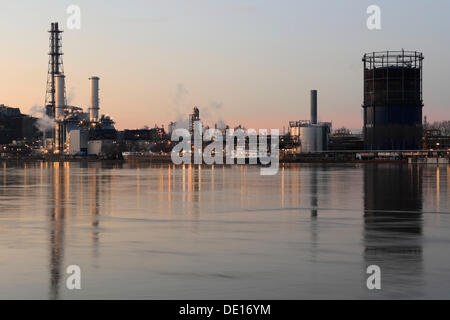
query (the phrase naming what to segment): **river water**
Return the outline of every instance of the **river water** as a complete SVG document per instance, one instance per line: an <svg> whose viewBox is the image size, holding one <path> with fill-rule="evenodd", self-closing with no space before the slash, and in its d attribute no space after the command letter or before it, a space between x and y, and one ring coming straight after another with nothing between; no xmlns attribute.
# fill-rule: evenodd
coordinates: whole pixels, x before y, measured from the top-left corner
<svg viewBox="0 0 450 320"><path fill-rule="evenodd" d="M450 298L450 166L416 166L400 164L284 165L276 176L261 176L258 166L221 166L211 167L89 162L71 163L0 163L0 299L297 299ZM78 265L81 270L81 290L69 290L66 286L68 265ZM381 290L368 290L366 269L371 264L381 268Z"/></svg>

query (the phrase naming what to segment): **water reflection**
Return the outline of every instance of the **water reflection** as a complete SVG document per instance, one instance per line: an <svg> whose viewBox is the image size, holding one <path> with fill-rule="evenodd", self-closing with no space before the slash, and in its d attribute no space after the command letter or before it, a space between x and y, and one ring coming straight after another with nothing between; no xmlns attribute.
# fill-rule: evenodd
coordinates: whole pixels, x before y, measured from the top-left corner
<svg viewBox="0 0 450 320"><path fill-rule="evenodd" d="M314 166L310 168L310 181L311 195L310 199L311 209L311 215L314 219L315 218L317 217L318 197L318 181L317 183L318 167Z"/></svg>
<svg viewBox="0 0 450 320"><path fill-rule="evenodd" d="M64 233L66 209L64 202L65 202L67 195L67 187L70 182L65 180L68 176L64 171L68 169L63 163L53 163L53 175L49 175L50 183L49 207L50 209L49 219L50 224L49 228L50 234L50 263L49 267L50 273L50 290L49 299L57 299L59 295L60 280L63 272L64 245L65 237Z"/></svg>
<svg viewBox="0 0 450 320"><path fill-rule="evenodd" d="M420 278L423 271L422 222L422 172L421 167L388 165L376 165L364 167L364 259L366 266L374 264L380 266L382 273L382 290L387 291L392 290L392 294L411 294L421 285Z"/></svg>
<svg viewBox="0 0 450 320"><path fill-rule="evenodd" d="M3 165L0 169L0 230L0 253L9 258L2 262L2 268L11 280L0 279L0 293L7 297L13 290L16 297L73 298L76 293L65 290L66 267L74 263L81 267L89 285L77 298L185 298L189 295L199 299L236 297L275 298L341 297L339 292L330 292L329 287L342 288L342 297L374 297L365 287L365 267L374 263L382 268L382 297L420 297L429 287L440 289L441 278L448 280L445 257L440 256L448 242L449 215L441 214L449 211L448 198L450 167L429 167L381 165L281 165L278 176L260 177L258 168L246 166L177 166L170 164L159 165L139 163L74 162ZM439 244L424 249L429 229ZM23 267L25 261L33 268Z"/></svg>
<svg viewBox="0 0 450 320"><path fill-rule="evenodd" d="M90 224L92 228L91 237L92 240L93 256L97 257L99 253L98 247L99 245L99 225L100 203L100 185L98 172L98 168L90 168L88 177L89 193L89 204L91 220ZM81 175L82 179L85 177ZM80 185L85 185L81 183Z"/></svg>
<svg viewBox="0 0 450 320"><path fill-rule="evenodd" d="M99 254L100 226L100 201L101 190L106 190L103 201L106 207L112 194L111 187L111 175L102 175L98 172L102 167L100 163L95 163L89 166L85 163L75 164L75 169L72 163L41 163L40 177L41 183L48 185L49 231L49 255L50 261L49 265L50 279L49 299L60 299L61 286L63 286L66 274L65 269L69 263L64 261L64 255L66 243L65 232L67 216L76 216L80 214L84 214L83 210L87 210L90 217L91 237L92 244L91 245L93 258L98 258Z"/></svg>

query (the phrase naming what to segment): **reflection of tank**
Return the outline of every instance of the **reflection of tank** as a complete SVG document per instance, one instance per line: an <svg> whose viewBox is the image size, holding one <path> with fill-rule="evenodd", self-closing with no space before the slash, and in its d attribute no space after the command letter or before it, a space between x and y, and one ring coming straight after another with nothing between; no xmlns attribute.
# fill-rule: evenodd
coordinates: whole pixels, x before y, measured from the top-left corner
<svg viewBox="0 0 450 320"><path fill-rule="evenodd" d="M419 52L397 51L366 53L363 58L364 66L364 132L366 149L373 150L406 150L419 149L422 136L422 68L423 54Z"/></svg>
<svg viewBox="0 0 450 320"><path fill-rule="evenodd" d="M413 169L409 166L378 164L365 166L364 171L364 243L365 247L364 256L367 265L378 265L382 270L384 286L382 290L396 289L400 286L409 286L405 289L411 294L413 289L419 285L414 279L421 278L416 275L421 273L423 255L422 250L422 211L421 167Z"/></svg>

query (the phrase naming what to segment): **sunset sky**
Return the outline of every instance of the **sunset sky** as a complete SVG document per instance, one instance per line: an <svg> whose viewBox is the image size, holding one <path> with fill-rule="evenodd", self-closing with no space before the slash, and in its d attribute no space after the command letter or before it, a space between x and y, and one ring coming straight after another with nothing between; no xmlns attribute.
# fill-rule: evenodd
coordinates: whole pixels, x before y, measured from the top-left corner
<svg viewBox="0 0 450 320"><path fill-rule="evenodd" d="M29 0L7 1L1 0L0 25L2 33L0 92L0 104L18 107L26 113L35 105L44 105L48 57L48 30L51 22L58 21L64 30L63 37L64 66L69 104L87 108L89 101L89 76L100 76L100 111L113 117L119 129L167 124L188 114L194 105L199 106L202 118L211 125L220 119L231 125L243 124L248 128L283 128L291 120L309 119L309 90L319 90L319 121L333 121L333 127L362 128L362 56L364 52L391 50L415 50L424 52L424 113L430 121L449 119L450 95L449 85L450 67L450 0L423 1L337 0L298 1L228 0L163 0L96 1ZM382 30L372 32L366 28L366 7L374 3L381 7ZM68 30L66 9L71 3L81 7L81 30Z"/></svg>

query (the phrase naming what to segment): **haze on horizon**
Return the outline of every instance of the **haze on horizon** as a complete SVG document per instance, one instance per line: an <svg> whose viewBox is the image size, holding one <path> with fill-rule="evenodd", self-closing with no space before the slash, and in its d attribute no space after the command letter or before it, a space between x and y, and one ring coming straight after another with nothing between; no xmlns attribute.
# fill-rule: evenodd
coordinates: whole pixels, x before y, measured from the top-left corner
<svg viewBox="0 0 450 320"><path fill-rule="evenodd" d="M447 88L450 65L449 20L450 2L445 0L425 1L350 0L340 1L328 0L308 1L220 0L90 1L23 0L19 1L1 1L0 26L3 31L1 56L2 74L0 81L0 104L18 107L27 114L34 105L44 105L48 57L48 30L51 22L58 21L63 29L63 47L68 103L87 108L89 100L89 76L100 76L100 112L111 115L119 129L167 124L188 114L194 105L199 106L202 118L210 125L220 119L231 125L242 124L248 128L283 128L292 120L309 119L309 90L319 90L319 121L332 121L335 129L344 126L354 129L362 128L362 56L364 52L391 50L416 50L424 53L424 113L430 122L449 118L450 92ZM382 30L371 31L366 28L366 8L373 3L381 7ZM81 30L68 30L66 9L71 3L81 7Z"/></svg>

